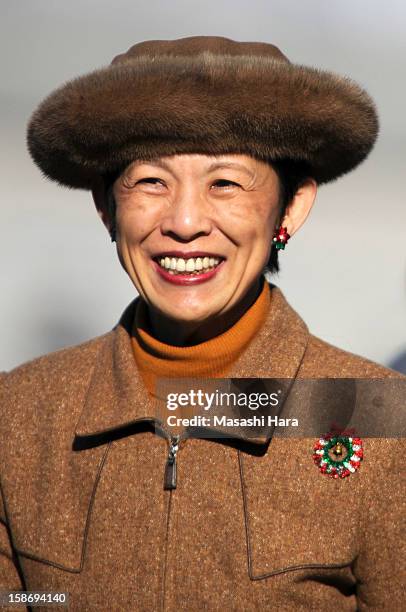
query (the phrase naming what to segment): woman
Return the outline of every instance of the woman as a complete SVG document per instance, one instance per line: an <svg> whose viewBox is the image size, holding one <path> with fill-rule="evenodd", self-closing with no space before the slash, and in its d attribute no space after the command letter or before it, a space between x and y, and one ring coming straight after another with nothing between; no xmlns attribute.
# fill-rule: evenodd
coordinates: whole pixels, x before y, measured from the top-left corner
<svg viewBox="0 0 406 612"><path fill-rule="evenodd" d="M111 66L68 83L49 96L34 113L27 131L30 153L45 175L67 186L91 190L99 213L117 246L119 259L139 294L112 331L87 343L37 359L2 376L2 416L0 588L69 593L71 610L318 610L325 606L341 610L402 610L401 573L393 557L400 554L401 486L399 440L359 438L342 430L318 439L274 436L275 423L255 429L236 427L228 438L223 429L203 426L198 437L181 421L172 430L157 406L166 388L161 381L231 379L267 379L285 383L281 414L330 417L347 408L347 387L327 397L318 386L301 389L299 381L396 377L396 373L314 338L278 288L265 281L263 269L277 270L277 255L305 222L316 196L317 184L331 181L361 163L372 147L377 133L377 117L370 97L352 81L324 72L291 64L277 48L267 43L242 43L219 37L192 37L171 41L145 41L114 59ZM191 401L179 406L178 415L198 413ZM391 398L385 397L381 410L391 409Z"/></svg>

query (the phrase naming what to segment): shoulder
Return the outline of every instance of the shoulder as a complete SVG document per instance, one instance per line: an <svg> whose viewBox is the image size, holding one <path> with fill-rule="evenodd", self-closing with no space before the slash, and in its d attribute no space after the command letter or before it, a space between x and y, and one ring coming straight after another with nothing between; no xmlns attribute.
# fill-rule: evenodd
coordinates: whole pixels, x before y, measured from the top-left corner
<svg viewBox="0 0 406 612"><path fill-rule="evenodd" d="M313 377L317 378L321 377L354 378L406 378L405 376L389 368L383 366L373 361L332 345L315 336L310 333L307 346L298 375L301 377Z"/></svg>
<svg viewBox="0 0 406 612"><path fill-rule="evenodd" d="M80 344L53 352L36 358L20 365L8 372L2 372L0 381L7 384L8 387L24 385L28 385L32 386L41 381L45 381L49 384L56 380L65 377L69 372L71 377L94 364L95 357L104 341L111 332L97 337Z"/></svg>
<svg viewBox="0 0 406 612"><path fill-rule="evenodd" d="M110 330L104 334L77 345L65 348L31 360L19 366L8 372L0 372L0 388L6 386L10 389L15 388L21 389L25 387L45 386L50 388L54 385L82 381L87 371L93 370L99 351L113 339L118 328L124 328L130 333L136 305L138 298L136 298L125 309L116 325Z"/></svg>
<svg viewBox="0 0 406 612"><path fill-rule="evenodd" d="M363 357L336 347L314 336L309 335L307 347L297 377L301 379L317 379L321 382L320 396L324 409L320 404L320 410L324 410L328 404L332 412L332 423L348 419L361 437L376 438L372 444L382 449L383 454L388 447L382 439L404 437L406 430L406 413L404 409L406 389L406 376ZM405 444L398 439L394 446Z"/></svg>
<svg viewBox="0 0 406 612"><path fill-rule="evenodd" d="M39 423L45 421L68 418L69 413L78 400L85 396L98 355L102 347L113 332L112 331L75 346L62 349L34 359L0 375L0 429L2 434L7 436L9 432L30 427L35 430Z"/></svg>
<svg viewBox="0 0 406 612"><path fill-rule="evenodd" d="M271 288L273 309L276 314L274 318L277 323L278 330L282 329L286 342L287 347L301 346L301 361L296 375L301 378L381 378L394 377L406 379L404 375L364 357L355 354L337 347L312 334L298 312L288 303L281 289L269 282ZM295 351L290 351L291 356Z"/></svg>

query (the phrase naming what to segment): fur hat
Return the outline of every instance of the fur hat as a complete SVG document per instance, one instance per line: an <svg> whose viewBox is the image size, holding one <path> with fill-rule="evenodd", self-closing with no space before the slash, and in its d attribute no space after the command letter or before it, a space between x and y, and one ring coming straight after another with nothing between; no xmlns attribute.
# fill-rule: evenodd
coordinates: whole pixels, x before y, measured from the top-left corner
<svg viewBox="0 0 406 612"><path fill-rule="evenodd" d="M265 161L288 159L307 162L310 174L320 183L330 181L351 170L365 158L373 147L378 131L378 121L374 103L364 89L350 79L326 71L291 63L274 45L257 42L239 42L223 37L197 36L168 41L162 40L141 42L115 58L111 65L72 80L50 94L33 113L28 126L27 139L30 154L45 176L69 187L91 189L97 175L119 172L134 160L184 153L222 154L231 153L247 154Z"/></svg>

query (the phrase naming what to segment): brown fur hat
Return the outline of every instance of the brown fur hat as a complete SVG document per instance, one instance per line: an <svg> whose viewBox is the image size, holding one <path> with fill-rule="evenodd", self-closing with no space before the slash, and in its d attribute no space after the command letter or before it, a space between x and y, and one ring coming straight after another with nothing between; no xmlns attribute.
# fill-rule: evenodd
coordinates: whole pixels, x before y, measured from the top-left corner
<svg viewBox="0 0 406 612"><path fill-rule="evenodd" d="M352 80L324 71L291 63L276 47L268 43L240 42L221 37L198 36L166 41L147 41L134 45L127 53L117 56L109 66L72 80L49 95L39 106L30 119L27 135L28 148L33 160L47 177L73 188L92 189L96 175L121 171L132 161L182 153L199 153L217 155L228 153L248 154L260 160L289 159L307 162L310 174L320 183L330 181L351 170L368 155L377 137L378 121L374 103L366 92Z"/></svg>

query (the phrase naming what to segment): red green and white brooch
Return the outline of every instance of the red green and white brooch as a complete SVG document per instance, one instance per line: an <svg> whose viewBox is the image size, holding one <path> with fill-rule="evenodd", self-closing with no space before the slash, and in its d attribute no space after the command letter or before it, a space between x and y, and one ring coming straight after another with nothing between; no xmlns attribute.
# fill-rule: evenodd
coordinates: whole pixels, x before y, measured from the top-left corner
<svg viewBox="0 0 406 612"><path fill-rule="evenodd" d="M316 441L313 451L313 458L315 463L319 468L320 472L334 478L344 478L359 469L361 461L363 458L363 447L361 439L357 437L349 437L341 435L327 434Z"/></svg>

